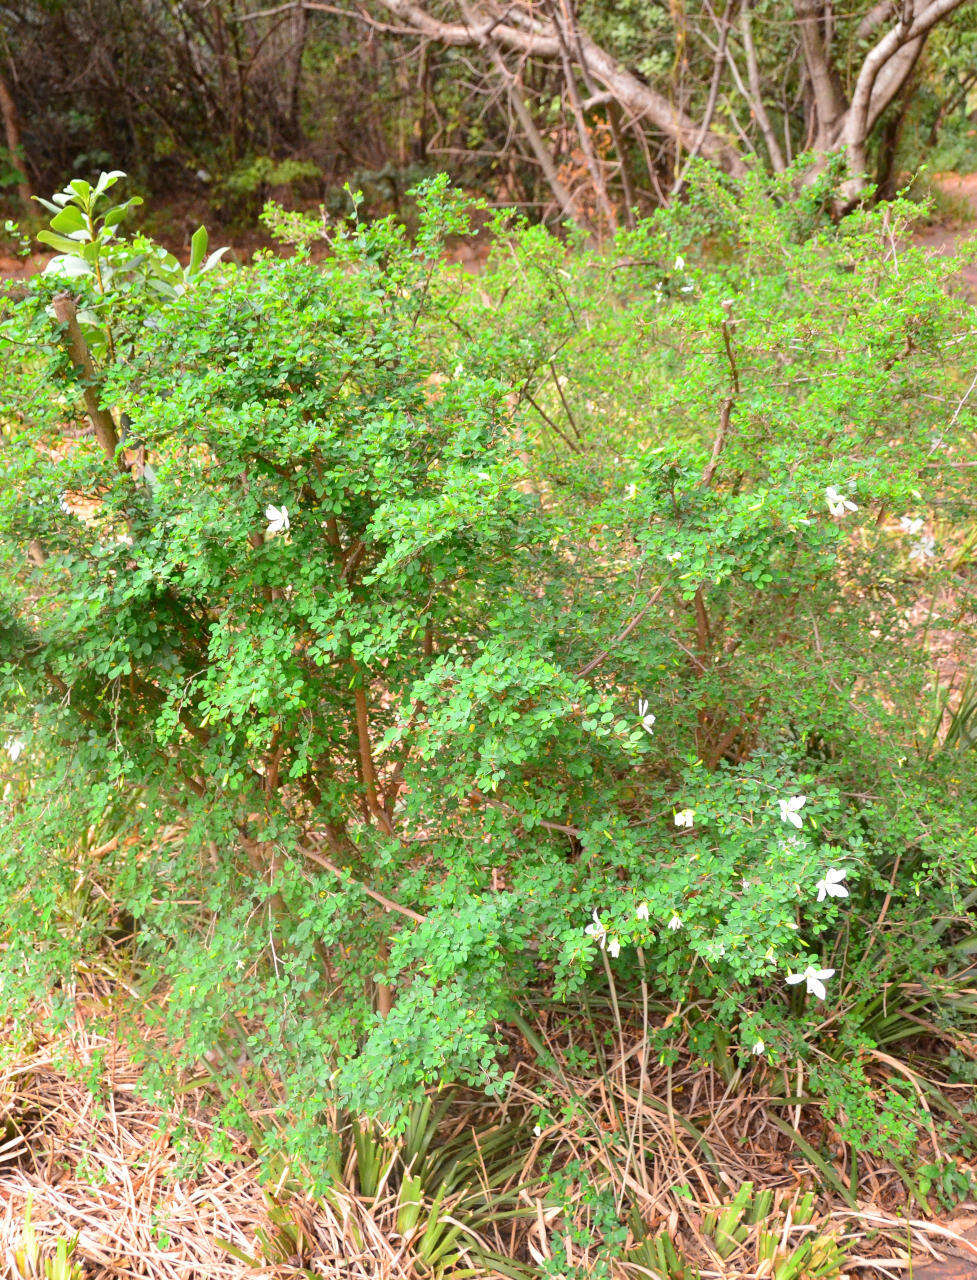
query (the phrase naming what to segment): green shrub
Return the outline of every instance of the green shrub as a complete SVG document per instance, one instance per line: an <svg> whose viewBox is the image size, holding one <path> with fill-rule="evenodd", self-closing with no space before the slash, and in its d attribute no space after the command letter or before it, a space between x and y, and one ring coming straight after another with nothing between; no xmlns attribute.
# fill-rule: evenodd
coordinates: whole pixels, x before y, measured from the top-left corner
<svg viewBox="0 0 977 1280"><path fill-rule="evenodd" d="M792 202L789 181L735 188L701 171L688 205L651 219L604 254L569 248L537 227L499 222L492 260L478 281L439 265L443 236L465 232L463 205L440 178L421 187L416 239L391 220L338 227L327 262L267 257L153 286L152 250L112 239L113 278L64 263L7 304L1 340L5 397L0 514L0 669L6 735L22 743L0 846L0 888L6 907L0 981L11 1008L61 980L108 929L131 934L144 1015L165 1021L173 1049L151 1080L224 1057L229 1120L270 1072L279 1077L290 1148L315 1163L326 1103L397 1115L422 1085L447 1079L506 1089L506 1019L539 997L567 1001L611 975L622 1001L646 981L658 1006L693 1009L697 1051L808 1065L848 1141L874 1143L856 1108L871 1095L867 1069L919 1022L952 1029L972 1017L961 973L975 855L973 767L959 748L929 748L917 708L932 670L926 640L947 610L965 640L974 620L956 602L973 585L948 554L973 493L973 471L958 465L976 424L965 394L975 355L971 319L937 266L903 243L903 205L826 223L817 192ZM68 286L98 366L85 381L67 355ZM910 1089L890 1107L909 1144L922 1111ZM85 394L102 426L91 436Z"/></svg>

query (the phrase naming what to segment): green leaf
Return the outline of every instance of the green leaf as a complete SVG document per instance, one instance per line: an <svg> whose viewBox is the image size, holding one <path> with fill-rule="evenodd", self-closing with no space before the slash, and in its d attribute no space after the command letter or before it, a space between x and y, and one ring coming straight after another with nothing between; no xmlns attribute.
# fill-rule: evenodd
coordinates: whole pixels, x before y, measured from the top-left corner
<svg viewBox="0 0 977 1280"><path fill-rule="evenodd" d="M194 233L191 239L191 250L189 263L187 269L187 275L192 276L196 273L206 253L208 241L208 234L205 226L200 226Z"/></svg>

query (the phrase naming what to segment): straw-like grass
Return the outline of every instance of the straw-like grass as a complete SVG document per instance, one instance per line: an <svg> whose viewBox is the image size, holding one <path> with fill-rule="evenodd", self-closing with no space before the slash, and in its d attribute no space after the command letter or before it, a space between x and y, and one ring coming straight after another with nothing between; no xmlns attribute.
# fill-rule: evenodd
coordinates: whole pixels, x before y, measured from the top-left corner
<svg viewBox="0 0 977 1280"><path fill-rule="evenodd" d="M633 1228L613 1267L619 1277L656 1276L639 1242L667 1236L690 1276L743 1280L774 1275L774 1262L762 1259L764 1233L775 1234L778 1266L810 1237L823 1250L837 1244L848 1271L895 1276L948 1250L977 1258L977 1250L951 1228L906 1216L899 1174L879 1162L861 1172L873 1198L847 1204L773 1117L786 1111L781 1099L681 1056L672 1068L643 1060L640 1035L621 1044L596 1075L570 1071L562 1037L542 1020L524 1028L530 1050L545 1045L560 1066L544 1078L526 1053L501 1116L463 1100L440 1121L438 1143L519 1121L526 1135L525 1154L500 1190L487 1166L463 1188L450 1189L439 1211L449 1225L471 1215L472 1187L489 1202L504 1189L523 1211L460 1234L460 1258L445 1276L499 1277L501 1268L478 1260L491 1250L513 1260L513 1274L535 1274L564 1256L582 1277L596 1268L603 1246L593 1195L603 1191ZM57 1241L78 1238L72 1259L86 1276L227 1280L253 1274L322 1276L323 1280L402 1280L439 1274L418 1256L423 1223L401 1233L407 1172L391 1163L371 1195L363 1194L354 1143L346 1143L342 1176L327 1196L311 1197L283 1177L276 1187L261 1186L257 1154L241 1139L237 1160L208 1160L187 1175L175 1134L178 1123L194 1139L207 1140L209 1128L203 1094L188 1095L179 1111L165 1111L137 1093L138 1071L121 1045L81 1021L55 1038L39 1034L0 1070L0 1274L6 1280L46 1273L16 1265L29 1206L41 1256L53 1259ZM727 1206L746 1181L772 1192L769 1211L725 1241L706 1215ZM540 1179L540 1156L552 1150L574 1174L558 1204ZM551 1112L560 1100L568 1116L532 1135L534 1108ZM83 1075L100 1058L106 1091L93 1094ZM800 1115L798 1131L817 1143L816 1119ZM805 1218L797 1209L807 1188L814 1192L814 1211ZM840 1155L831 1172L844 1180L844 1161ZM839 1275L837 1268L797 1274Z"/></svg>

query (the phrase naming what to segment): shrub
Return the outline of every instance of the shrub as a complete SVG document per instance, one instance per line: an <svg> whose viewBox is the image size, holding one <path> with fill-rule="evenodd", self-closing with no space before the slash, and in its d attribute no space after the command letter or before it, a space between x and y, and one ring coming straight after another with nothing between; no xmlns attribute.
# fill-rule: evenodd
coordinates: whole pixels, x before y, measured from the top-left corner
<svg viewBox="0 0 977 1280"><path fill-rule="evenodd" d="M18 759L0 851L6 934L0 975L6 1000L26 1004L42 979L57 983L109 927L131 935L144 1014L166 1020L173 1052L150 1079L191 1069L228 1043L247 1057L225 1080L230 1117L269 1071L279 1079L291 1148L314 1163L327 1102L394 1116L425 1085L450 1079L501 1092L508 1079L506 1021L539 998L567 1002L610 977L622 1001L644 983L658 1009L688 1008L699 1052L807 1063L853 1143L875 1140L854 1111L866 1094L863 1066L915 1024L952 1027L971 1015L955 976L974 863L974 775L955 748L925 750L918 705L932 666L926 645L943 610L967 637L968 564L950 556L973 476L957 464L975 429L966 391L974 337L941 267L903 244L903 206L856 213L836 227L754 179L735 193L704 171L688 205L645 222L604 255L568 247L538 228L499 221L492 261L476 283L439 265L443 236L466 231L463 203L440 178L421 187L416 238L391 220L338 227L327 262L261 256L250 266L161 276L149 247L115 239L114 212L90 220L65 258L7 306L3 329L2 667L4 719ZM897 1093L890 1109L911 1142L918 1099ZM96 364L81 376L79 334Z"/></svg>

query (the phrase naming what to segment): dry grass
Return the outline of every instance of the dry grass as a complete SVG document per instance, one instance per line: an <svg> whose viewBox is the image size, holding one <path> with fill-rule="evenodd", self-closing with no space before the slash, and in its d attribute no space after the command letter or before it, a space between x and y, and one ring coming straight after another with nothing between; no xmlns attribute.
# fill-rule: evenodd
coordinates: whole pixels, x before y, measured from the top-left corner
<svg viewBox="0 0 977 1280"><path fill-rule="evenodd" d="M510 1097L519 1104L554 1111L554 1092L565 1118L539 1134L538 1147L557 1140L566 1158L578 1161L581 1203L586 1189L608 1188L620 1210L636 1207L651 1236L662 1231L705 1277L742 1280L772 1274L756 1257L758 1234L773 1223L781 1234L781 1258L811 1233L842 1245L852 1271L866 1275L897 1275L926 1260L940 1260L944 1249L968 1257L977 1276L977 1247L950 1226L913 1216L901 1175L883 1160L859 1155L858 1192L846 1203L842 1192L849 1191L848 1150L819 1107L789 1106L785 1100L803 1092L803 1081L794 1073L759 1066L725 1075L696 1059L675 1028L676 1063L668 1067L640 1051L647 1040L642 1027L618 1028L617 1044L598 1073L573 1070L561 1032L550 1032L542 1020L529 1033L536 1049L544 1048L559 1066L543 1080L527 1058L517 1071ZM723 1257L703 1225L709 1210L727 1204L746 1181L772 1192L774 1209L768 1222L752 1230L739 1248ZM537 1260L548 1259L554 1250L540 1220L531 1252ZM815 1193L815 1212L811 1222L795 1222L795 1210L807 1190ZM596 1248L584 1244L577 1259L586 1275L596 1259ZM916 1155L920 1166L940 1154L924 1144ZM816 1152L829 1148L835 1156L826 1170ZM792 1130L808 1144L808 1154L798 1149ZM625 1265L622 1273L636 1277L648 1273ZM877 1063L881 1084L886 1064ZM826 1172L840 1185L827 1185ZM560 1230L558 1219L548 1236Z"/></svg>
<svg viewBox="0 0 977 1280"><path fill-rule="evenodd" d="M153 1277L162 1280L229 1280L261 1272L277 1276L315 1275L328 1280L403 1280L428 1273L418 1265L414 1245L426 1222L402 1236L397 1229L402 1203L392 1182L369 1197L357 1193L354 1151L342 1183L318 1200L302 1193L293 1181L262 1186L256 1155L242 1138L234 1161L209 1160L187 1175L176 1130L204 1143L211 1133L203 1094L189 1095L179 1109L166 1110L138 1095L138 1070L120 1043L95 1031L80 1016L70 1030L55 1038L38 1028L31 1044L12 1053L8 1026L7 1062L0 1067L0 1279L21 1280L13 1255L22 1242L27 1207L43 1253L51 1258L57 1241L78 1236L74 1256L87 1277ZM484 1248L518 1252L522 1228L472 1240ZM83 1078L98 1061L104 1091L94 1095ZM458 1210L461 1195L443 1201L446 1215ZM476 1267L469 1274L488 1277L499 1273ZM97 997L104 1011L106 988Z"/></svg>
<svg viewBox="0 0 977 1280"><path fill-rule="evenodd" d="M27 1201L33 1200L33 1218L40 1241L78 1234L77 1255L92 1275L165 1277L171 1280L207 1276L214 1280L241 1276L250 1270L215 1243L219 1235L245 1249L253 1246L255 1228L266 1223L265 1203L256 1178L256 1164L244 1155L237 1166L209 1162L192 1178L180 1178L179 1157L170 1138L178 1120L134 1094L137 1072L120 1049L81 1027L59 1042L41 1042L0 1073L0 1119L5 1119L10 1137L0 1165L0 1256L11 1253L20 1240ZM67 1050L82 1068L98 1053L108 1051L105 1100L95 1097L81 1080L70 1078L63 1056ZM206 1138L206 1121L188 1109L179 1117L194 1137Z"/></svg>
<svg viewBox="0 0 977 1280"><path fill-rule="evenodd" d="M569 1254L579 1277L593 1273L601 1240L592 1195L602 1191L624 1215L636 1207L652 1235L663 1233L708 1280L756 1280L772 1274L770 1263L757 1260L761 1229L779 1234L778 1258L785 1258L808 1237L842 1246L851 1273L892 1276L953 1250L977 1262L977 1249L950 1226L908 1218L899 1177L881 1162L861 1176L872 1197L846 1206L771 1118L786 1111L816 1147L825 1139L821 1115L796 1115L771 1093L770 1072L725 1079L685 1053L669 1068L640 1053L641 1027L618 1032L618 1045L599 1074L571 1070L560 1032L541 1021L528 1031L507 1107L511 1119L525 1120L534 1107L561 1117L528 1141L524 1163L511 1179L527 1214L477 1242L534 1268L561 1256L573 1226ZM164 1110L137 1095L137 1069L119 1043L90 1029L80 1018L56 1038L40 1031L0 1068L0 1278L18 1280L12 1256L21 1243L28 1202L41 1246L52 1257L56 1240L78 1236L75 1257L88 1277L235 1278L254 1274L255 1267L226 1249L223 1242L260 1263L265 1275L313 1275L328 1280L405 1280L433 1275L417 1260L417 1234L397 1231L399 1201L393 1178L370 1197L358 1193L354 1154L350 1154L341 1184L318 1200L285 1183L263 1191L255 1154L241 1139L236 1160L210 1160L187 1175L175 1135L179 1123L193 1139L207 1140L209 1129L203 1095L188 1095L179 1112ZM773 1191L773 1212L731 1251L721 1252L703 1225L704 1213L729 1201L745 1180ZM540 1181L540 1155L557 1150L557 1166L574 1169L561 1209ZM460 1110L445 1122L450 1138L485 1113ZM101 1059L105 1093L93 1095L82 1076ZM811 1221L794 1221L805 1189L817 1193ZM544 1078L534 1064L542 1044L560 1066ZM617 1264L617 1277L655 1276L646 1266ZM475 1264L463 1273L486 1280L500 1271ZM104 1012L112 991L104 984L93 995ZM844 1148L838 1144L835 1172L845 1176Z"/></svg>

